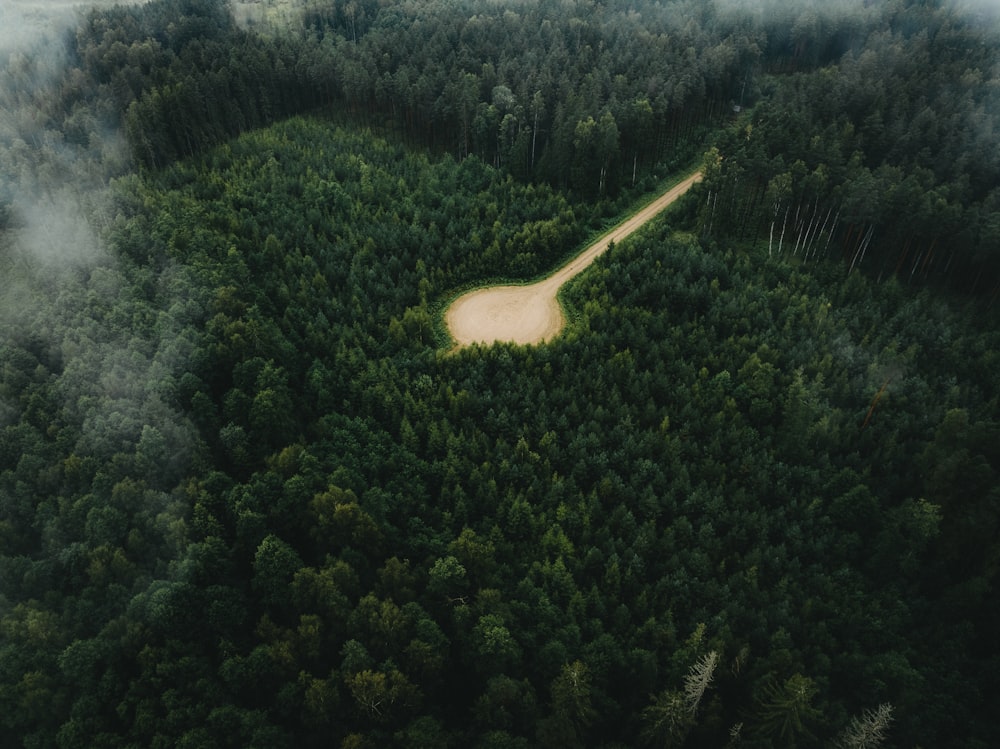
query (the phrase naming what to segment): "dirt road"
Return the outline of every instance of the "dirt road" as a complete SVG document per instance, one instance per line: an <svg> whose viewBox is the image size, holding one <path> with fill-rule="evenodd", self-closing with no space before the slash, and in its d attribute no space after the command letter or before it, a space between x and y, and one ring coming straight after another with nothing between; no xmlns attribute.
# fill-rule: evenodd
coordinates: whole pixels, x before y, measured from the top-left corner
<svg viewBox="0 0 1000 749"><path fill-rule="evenodd" d="M697 172L684 180L602 236L580 254L546 278L531 285L486 287L469 292L456 299L445 313L445 321L450 333L459 346L480 342L512 341L523 344L540 343L551 339L560 332L565 322L557 297L559 289L567 282L591 265L608 247L611 242L618 243L655 216L701 179L701 173Z"/></svg>

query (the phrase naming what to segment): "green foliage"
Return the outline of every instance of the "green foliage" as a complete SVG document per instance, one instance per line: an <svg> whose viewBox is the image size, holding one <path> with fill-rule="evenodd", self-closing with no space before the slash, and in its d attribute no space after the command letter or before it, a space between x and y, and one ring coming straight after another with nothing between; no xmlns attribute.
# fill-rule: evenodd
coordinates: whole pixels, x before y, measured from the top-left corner
<svg viewBox="0 0 1000 749"><path fill-rule="evenodd" d="M817 740L810 728L820 717L819 711L810 704L818 690L812 680L799 674L794 674L782 683L774 682L767 685L758 699L758 707L754 723L754 730L761 735L770 738L775 745L786 747L809 746L817 744Z"/></svg>
<svg viewBox="0 0 1000 749"><path fill-rule="evenodd" d="M699 223L706 236L767 241L768 254L789 254L803 262L839 257L850 271L863 267L881 278L895 274L907 282L919 280L995 297L1000 289L1000 258L994 228L998 226L1000 162L996 157L997 124L983 116L996 105L992 84L979 72L994 65L989 50L997 45L998 25L940 7L904 3L873 18L864 40L831 64L792 75L772 76L765 81L765 95L750 114L736 120L716 142L720 158L707 175Z"/></svg>
<svg viewBox="0 0 1000 749"><path fill-rule="evenodd" d="M297 571L303 566L301 558L290 546L272 534L266 537L257 548L254 558L252 586L265 603L280 607L288 601L289 584Z"/></svg>
<svg viewBox="0 0 1000 749"><path fill-rule="evenodd" d="M863 137L832 113L819 140L783 120L841 80L814 65L870 66L866 19L792 13L754 21L701 3L638 3L627 12L590 4L310 4L302 33L262 37L236 28L218 3L156 3L88 15L70 96L114 96L140 162L173 165L120 179L96 217L108 256L56 271L3 238L4 324L0 331L0 735L23 746L632 746L817 745L989 746L998 724L990 697L997 670L998 341L995 311L891 280L881 284L823 260L835 197L856 214L852 251L875 241L865 227L926 193L934 223L949 220L957 167L927 162L932 121L900 147L870 118ZM448 353L432 348L435 307L459 289L497 276L525 280L550 269L617 207L607 197L683 154L703 123L719 120L745 81L749 99L762 94L756 61L775 74L798 70L709 154L705 190L613 249L564 291L573 324L548 346L479 346ZM357 120L385 121L383 137L315 115L251 131L252 126L317 103L334 103ZM967 172L989 233L989 159ZM5 131L5 174L26 164L34 147ZM894 4L884 12L936 22L946 10ZM89 120L79 112L68 127L67 151L88 140ZM13 59L3 75L28 82L32 65ZM732 234L759 237L758 247L733 251ZM576 199L526 177L575 188ZM892 703L893 724L873 706ZM704 242L669 225L703 231Z"/></svg>
<svg viewBox="0 0 1000 749"><path fill-rule="evenodd" d="M551 687L551 714L539 723L538 741L543 745L557 747L570 747L586 745L586 730L593 721L596 713L591 703L592 699L591 694L592 688L588 667L578 660L572 663L564 664L559 674L553 681Z"/></svg>
<svg viewBox="0 0 1000 749"><path fill-rule="evenodd" d="M436 160L315 120L289 120L122 189L111 241L141 224L196 304L124 294L104 302L110 309L149 309L171 335L105 348L112 363L186 347L173 368L158 368L156 398L114 399L111 390L70 379L87 370L77 357L57 367L29 340L8 342L4 362L19 424L4 427L4 594L13 606L5 614L4 700L18 708L7 729L34 736L119 734L139 743L270 739L307 746L340 741L579 745L610 741L725 744L742 721L744 739L776 745L827 741L880 699L899 706L891 737L986 736L991 724L975 699L927 687L928 679L974 678L991 641L995 450L994 333L942 299L852 277L827 280L762 254L708 251L660 223L622 243L567 289L566 304L577 312L567 334L546 347L480 346L445 355L410 338L405 315L479 274L500 274L513 257L479 252L534 225L545 208L568 228L567 202L544 188L521 186L472 161ZM58 728L35 726L29 706L50 695ZM66 392L77 393L77 420L38 422L40 413L59 413ZM812 674L805 690L773 681L773 673ZM950 601L945 618L927 613L940 595ZM563 250L554 244L536 265L553 265ZM891 377L878 406L862 429L873 396ZM983 540L973 555L961 541L971 531ZM52 594L61 575L80 593ZM220 179L227 188L206 199L204 184ZM200 235L199 242L173 243L183 229ZM373 199L362 199L366 178L378 186ZM139 267L121 255L123 280ZM955 635L955 616L974 623ZM57 503L29 487L60 492Z"/></svg>
<svg viewBox="0 0 1000 749"><path fill-rule="evenodd" d="M651 698L651 704L643 709L642 716L644 723L643 737L649 744L666 747L681 746L693 724L693 717L688 706L688 701L682 692L675 690L665 690Z"/></svg>

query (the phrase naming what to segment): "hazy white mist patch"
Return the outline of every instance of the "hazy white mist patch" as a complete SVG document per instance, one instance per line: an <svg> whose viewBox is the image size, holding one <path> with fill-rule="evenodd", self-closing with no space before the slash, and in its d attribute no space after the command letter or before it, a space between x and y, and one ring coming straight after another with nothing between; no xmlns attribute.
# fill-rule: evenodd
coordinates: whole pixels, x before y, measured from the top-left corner
<svg viewBox="0 0 1000 749"><path fill-rule="evenodd" d="M157 476L163 490L184 475L198 441L197 430L175 404L170 383L186 366L187 347L177 344L175 327L167 320L154 331L136 328L134 321L149 314L148 300L132 297L123 264L102 241L101 231L112 222L108 182L127 171L129 162L124 136L87 105L65 113L51 107L71 63L68 45L83 13L91 7L121 5L115 0L83 3L66 0L0 0L0 199L10 211L6 229L0 226L0 345L22 346L29 339L63 404L63 414L80 429L76 453L108 459L118 454L132 457L134 474ZM0 425L20 418L21 405L0 398Z"/></svg>
<svg viewBox="0 0 1000 749"><path fill-rule="evenodd" d="M24 51L44 42L60 41L63 34L77 22L80 14L94 7L111 7L117 5L140 5L146 2L129 2L125 0L91 0L85 3L78 0L1 0L0 5L0 60L14 50Z"/></svg>
<svg viewBox="0 0 1000 749"><path fill-rule="evenodd" d="M960 11L970 11L977 12L988 11L992 13L995 21L1000 11L1000 0L952 0L952 5Z"/></svg>
<svg viewBox="0 0 1000 749"><path fill-rule="evenodd" d="M0 5L0 59L5 60L12 52L29 50L44 42L55 42L70 26L76 18L75 4L56 2L29 2L22 0L4 0Z"/></svg>
<svg viewBox="0 0 1000 749"><path fill-rule="evenodd" d="M792 2L785 0L712 0L712 4L719 15L724 17L733 14L738 14L756 18L783 17L796 16L806 12L813 12L825 16L841 17L851 15L869 14L865 0L799 0Z"/></svg>
<svg viewBox="0 0 1000 749"><path fill-rule="evenodd" d="M306 6L305 0L230 0L229 7L235 21L240 28L261 31L289 27L299 21Z"/></svg>
<svg viewBox="0 0 1000 749"><path fill-rule="evenodd" d="M81 142L67 142L60 116L45 117L69 64L67 45L84 12L92 7L114 5L113 0L83 3L72 0L0 0L0 199L8 227L0 235L0 271L5 275L0 294L0 319L19 319L36 307L49 303L55 283L70 281L62 271L76 272L93 265L110 262L92 222L108 223L102 219L108 179L128 168L126 143L118 130L98 121L85 109L73 115L90 118L83 124L90 137Z"/></svg>
<svg viewBox="0 0 1000 749"><path fill-rule="evenodd" d="M15 231L14 251L28 260L42 264L41 270L46 271L65 267L76 268L89 265L106 258L96 234L88 221L76 196L70 190L47 195L30 203L15 201L14 207L17 218L23 226Z"/></svg>

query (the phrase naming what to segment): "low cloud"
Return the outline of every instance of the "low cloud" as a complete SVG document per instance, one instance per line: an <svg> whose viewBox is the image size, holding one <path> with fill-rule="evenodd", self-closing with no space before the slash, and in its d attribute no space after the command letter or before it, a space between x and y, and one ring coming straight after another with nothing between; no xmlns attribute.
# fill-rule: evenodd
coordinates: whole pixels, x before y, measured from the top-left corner
<svg viewBox="0 0 1000 749"><path fill-rule="evenodd" d="M83 7L74 1L0 0L0 345L30 350L51 378L52 393L64 402L62 415L78 429L77 453L108 459L119 453L134 456L133 472L139 477L156 474L162 491L185 474L197 439L197 430L177 407L170 385L174 376L185 368L186 350L174 340L177 334L166 313L156 332L133 329L132 320L150 314L149 300L131 296L126 267L102 242L101 231L112 222L107 182L124 171L128 162L123 136L98 116L98 109L86 100L76 101L69 120L60 93L71 59L68 46ZM16 394L0 397L0 425L19 420L21 409ZM114 0L103 0L89 5L114 6Z"/></svg>
<svg viewBox="0 0 1000 749"><path fill-rule="evenodd" d="M106 259L95 232L86 217L78 196L71 189L49 193L29 203L16 199L13 205L20 227L15 229L14 253L20 255L24 260L39 263L41 272L49 272L64 267L75 269L88 266L102 259Z"/></svg>

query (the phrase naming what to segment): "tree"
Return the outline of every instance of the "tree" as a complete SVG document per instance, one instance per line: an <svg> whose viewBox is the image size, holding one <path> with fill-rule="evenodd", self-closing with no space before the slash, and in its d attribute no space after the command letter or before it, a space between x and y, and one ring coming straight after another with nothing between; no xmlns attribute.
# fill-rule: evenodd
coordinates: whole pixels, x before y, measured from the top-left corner
<svg viewBox="0 0 1000 749"><path fill-rule="evenodd" d="M475 668L486 673L499 673L518 665L521 657L521 649L505 624L503 618L495 614L488 614L479 618L472 631L472 645Z"/></svg>
<svg viewBox="0 0 1000 749"><path fill-rule="evenodd" d="M304 566L300 557L288 544L273 534L269 534L261 542L254 555L252 586L266 604L280 607L291 601L292 594L291 583L296 573Z"/></svg>
<svg viewBox="0 0 1000 749"><path fill-rule="evenodd" d="M533 173L535 167L537 143L537 138L540 127L540 120L545 114L545 100L540 90L535 92L532 98L531 108L532 116L532 133L530 163L530 169Z"/></svg>
<svg viewBox="0 0 1000 749"><path fill-rule="evenodd" d="M631 101L626 109L625 118L621 125L623 152L626 146L626 141L630 142L632 150L632 167L631 186L635 186L640 155L645 159L654 145L653 131L654 117L652 106L648 98L642 97Z"/></svg>
<svg viewBox="0 0 1000 749"><path fill-rule="evenodd" d="M850 723L838 739L837 746L843 749L876 749L885 741L887 732L893 720L893 708L891 704L883 703L873 710L866 710L859 716L852 717Z"/></svg>
<svg viewBox="0 0 1000 749"><path fill-rule="evenodd" d="M596 122L592 116L578 122L574 132L575 166L578 176L578 182L575 186L589 195L601 196L605 194L610 170L619 149L619 131L613 115L606 110Z"/></svg>
<svg viewBox="0 0 1000 749"><path fill-rule="evenodd" d="M705 692L711 684L719 659L718 653L713 650L699 658L690 668L684 679L683 691L665 690L651 697L651 704L643 709L642 716L644 725L642 734L645 740L654 744L662 744L668 747L681 745L696 722L697 711ZM695 647L700 643L704 627L698 626L687 644Z"/></svg>
<svg viewBox="0 0 1000 749"><path fill-rule="evenodd" d="M375 553L380 547L382 539L381 530L370 514L361 508L353 491L332 485L324 491L315 495L309 504L309 512L315 523L309 532L320 548L328 548L332 544L338 546L349 546L362 551Z"/></svg>
<svg viewBox="0 0 1000 749"><path fill-rule="evenodd" d="M694 718L689 703L689 699L684 693L674 690L665 690L651 697L651 704L644 708L642 712L643 724L643 737L649 744L666 747L680 746L694 724Z"/></svg>
<svg viewBox="0 0 1000 749"><path fill-rule="evenodd" d="M556 747L575 747L585 745L584 732L597 715L591 703L591 684L589 670L585 664L578 660L563 665L559 675L553 680L551 687L551 713L539 723L538 738L543 745Z"/></svg>
<svg viewBox="0 0 1000 749"><path fill-rule="evenodd" d="M474 73L462 73L450 83L450 91L446 90L446 94L449 100L454 102L461 128L461 137L458 152L459 159L465 158L471 152L472 140L472 127L479 99L479 81Z"/></svg>
<svg viewBox="0 0 1000 749"><path fill-rule="evenodd" d="M754 726L754 732L761 736L769 738L781 746L790 748L814 745L817 739L809 727L820 719L820 713L811 703L818 690L811 679L796 673L782 683L773 681L765 687L757 701L756 720Z"/></svg>
<svg viewBox="0 0 1000 749"><path fill-rule="evenodd" d="M399 724L419 705L421 694L419 688L414 685L397 669L392 668L387 671L366 669L345 677L345 682L361 714L371 722L377 724Z"/></svg>
<svg viewBox="0 0 1000 749"><path fill-rule="evenodd" d="M436 559L429 572L428 589L433 592L450 600L463 598L468 588L468 582L466 578L466 568L453 556L449 555L443 558Z"/></svg>
<svg viewBox="0 0 1000 749"><path fill-rule="evenodd" d="M718 661L718 653L713 650L702 657L692 666L684 682L684 692L688 707L693 716L696 713L704 693L711 683Z"/></svg>

